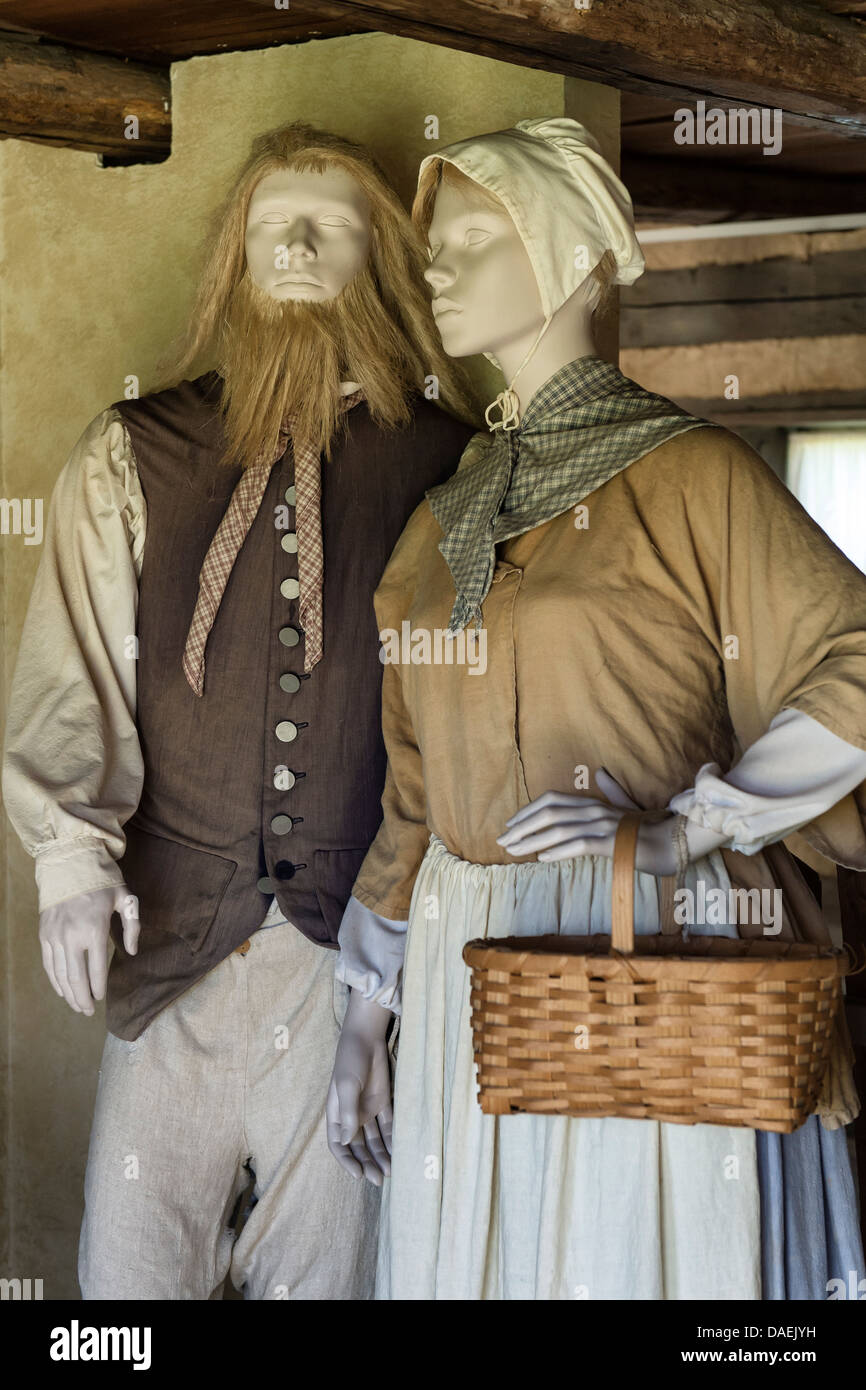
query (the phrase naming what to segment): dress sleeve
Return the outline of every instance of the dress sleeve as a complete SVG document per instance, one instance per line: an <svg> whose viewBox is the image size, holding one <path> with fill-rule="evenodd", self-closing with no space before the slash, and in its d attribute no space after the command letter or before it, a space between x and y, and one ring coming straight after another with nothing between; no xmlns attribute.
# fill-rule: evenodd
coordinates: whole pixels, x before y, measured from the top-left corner
<svg viewBox="0 0 866 1390"><path fill-rule="evenodd" d="M138 806L143 782L143 762L136 725L136 628L138 589L146 527L146 510L129 439L118 411L109 408L88 425L60 473L50 503L43 549L27 611L11 690L4 749L3 790L8 815L26 851L34 858L40 911L88 890L123 883L117 861L126 847L122 826Z"/></svg>
<svg viewBox="0 0 866 1390"><path fill-rule="evenodd" d="M407 922L388 919L373 912L353 896L346 907L339 932L340 951L335 970L337 978L358 992L367 1000L374 1001L395 1014L400 1014L400 991Z"/></svg>
<svg viewBox="0 0 866 1390"><path fill-rule="evenodd" d="M842 554L763 460L747 444L723 430L721 440L709 450L703 475L695 478L695 499L703 503L697 511L691 506L689 519L704 555L706 580L712 600L729 714L740 750L744 753L768 731L773 720L784 710L798 710L859 752L866 752L866 577ZM851 868L866 871L866 783L863 778L839 800L804 823L799 833L825 857ZM796 751L792 775L799 773L808 792L811 776L804 751Z"/></svg>
<svg viewBox="0 0 866 1390"><path fill-rule="evenodd" d="M382 728L388 764L382 798L383 819L354 883L353 894L370 911L392 921L408 918L414 884L429 841L426 794L422 758L406 699L400 663L385 660L386 650L383 643ZM399 631L414 598L418 546L423 543L423 525L418 524L423 512L429 520L429 508L423 502L407 525L386 568L374 599L378 632Z"/></svg>
<svg viewBox="0 0 866 1390"><path fill-rule="evenodd" d="M375 913L392 920L408 918L414 883L429 841L422 760L403 695L401 678L397 664L386 664L383 673L382 696L382 726L388 761L382 801L383 820L366 856L353 888L353 896Z"/></svg>
<svg viewBox="0 0 866 1390"><path fill-rule="evenodd" d="M769 731L755 742L736 765L722 777L718 764L706 763L699 770L694 787L673 797L667 808L687 817L690 822L723 835L726 848L750 855L821 816L866 778L866 753L833 734L810 716L796 709L785 709L771 721Z"/></svg>

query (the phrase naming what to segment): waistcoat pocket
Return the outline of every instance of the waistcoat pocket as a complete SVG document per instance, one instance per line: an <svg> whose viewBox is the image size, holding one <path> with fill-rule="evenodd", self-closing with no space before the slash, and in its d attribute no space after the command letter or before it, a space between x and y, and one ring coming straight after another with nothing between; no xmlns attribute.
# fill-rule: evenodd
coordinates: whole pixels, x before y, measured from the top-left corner
<svg viewBox="0 0 866 1390"><path fill-rule="evenodd" d="M200 948L217 914L225 892L236 870L236 863L208 851L201 850L128 822L124 828L127 838L126 850L119 863L129 890L138 897L142 937L151 929L181 937L194 952Z"/></svg>

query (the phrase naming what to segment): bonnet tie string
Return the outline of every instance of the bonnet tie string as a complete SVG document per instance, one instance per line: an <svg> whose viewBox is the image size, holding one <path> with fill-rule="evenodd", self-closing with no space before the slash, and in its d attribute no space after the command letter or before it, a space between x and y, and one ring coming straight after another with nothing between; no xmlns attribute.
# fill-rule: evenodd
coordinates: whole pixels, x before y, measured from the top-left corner
<svg viewBox="0 0 866 1390"><path fill-rule="evenodd" d="M530 347L512 379L510 385L500 392L485 410L485 420L491 432L501 429L506 432L519 428L519 400L514 389L515 382L535 352L552 320L549 316L544 322L535 340ZM491 411L500 410L501 419L491 420Z"/></svg>

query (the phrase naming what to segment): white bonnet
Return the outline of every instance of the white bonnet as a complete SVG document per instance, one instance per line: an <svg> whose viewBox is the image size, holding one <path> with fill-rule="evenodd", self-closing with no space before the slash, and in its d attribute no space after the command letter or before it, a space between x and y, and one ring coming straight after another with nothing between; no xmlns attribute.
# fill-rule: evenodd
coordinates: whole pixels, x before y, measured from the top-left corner
<svg viewBox="0 0 866 1390"><path fill-rule="evenodd" d="M644 272L644 259L635 236L632 204L629 193L601 153L596 139L577 121L563 117L519 121L516 127L459 141L426 157L420 165L419 178L432 159L443 159L496 195L508 210L526 248L537 279L544 314L547 321L567 301L609 248L616 260L615 284L631 284Z"/></svg>

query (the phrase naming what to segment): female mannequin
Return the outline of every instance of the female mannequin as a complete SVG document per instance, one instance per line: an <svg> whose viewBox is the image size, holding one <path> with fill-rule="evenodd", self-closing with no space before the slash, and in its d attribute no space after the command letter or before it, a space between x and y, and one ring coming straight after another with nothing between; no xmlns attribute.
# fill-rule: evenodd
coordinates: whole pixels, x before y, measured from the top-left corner
<svg viewBox="0 0 866 1390"><path fill-rule="evenodd" d="M353 987L329 1102L331 1149L347 1164L387 1173L388 1111L383 1099L383 1041L388 1008L396 1012L402 918L408 917L390 1185L384 1190L377 1296L403 1298L819 1298L831 1257L862 1267L843 1130L820 1130L817 1118L784 1140L745 1129L537 1116L485 1117L476 1104L463 943L474 936L610 930L610 858L617 823L627 806L660 813L642 824L637 857L636 930L660 930L659 877L679 868L686 889L759 886L784 892L778 922L694 922L693 933L822 938L823 924L779 838L801 825L822 851L866 869L866 833L851 791L866 779L866 585L745 444L649 395L592 355L591 312L604 265L623 283L641 272L627 195L580 125L553 119L455 145L424 163L416 212L430 242L434 314L449 356L485 351L499 360L510 386L487 413L492 432L470 442L459 471L412 516L376 594L379 629L462 627L481 618L488 637L487 679L478 682L454 665L385 667L383 721L390 762L382 827L359 876L341 931L341 974ZM815 1261L782 1221L781 1160L796 1205L822 1205L821 1164L838 1199L828 1249ZM829 1126L844 1124L856 1106L840 1046L821 1106Z"/></svg>

